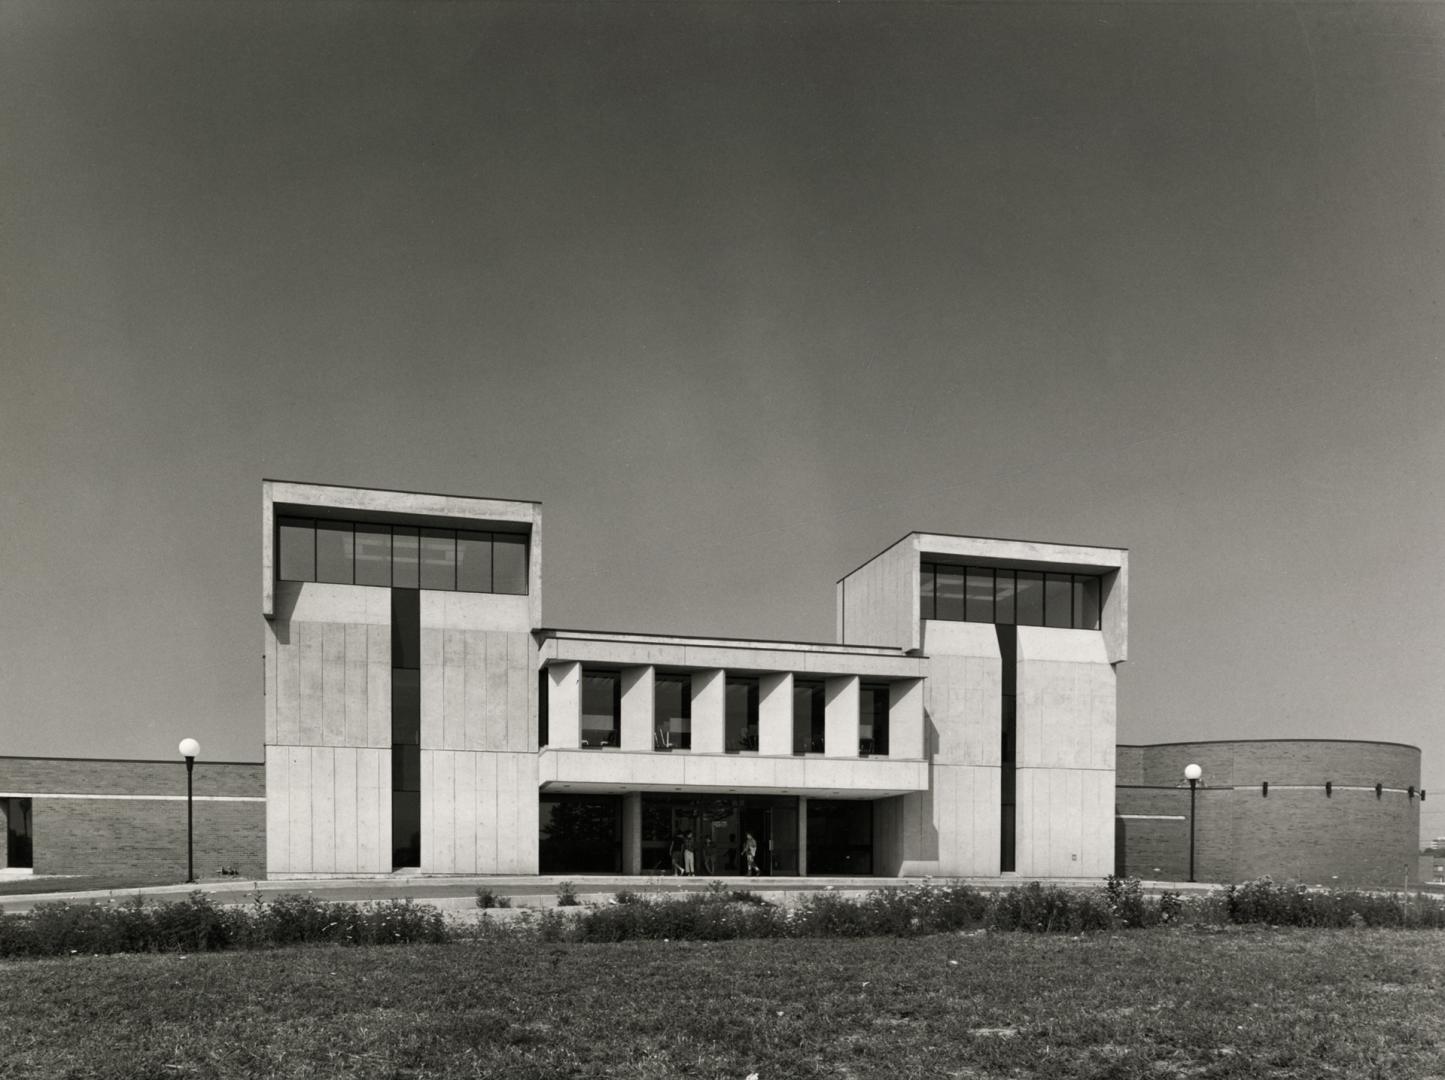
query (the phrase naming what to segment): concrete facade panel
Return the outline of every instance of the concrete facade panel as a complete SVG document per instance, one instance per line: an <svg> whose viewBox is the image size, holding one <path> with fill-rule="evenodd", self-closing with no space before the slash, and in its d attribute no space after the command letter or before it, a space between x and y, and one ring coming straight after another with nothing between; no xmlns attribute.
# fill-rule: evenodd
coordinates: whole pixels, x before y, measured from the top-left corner
<svg viewBox="0 0 1445 1080"><path fill-rule="evenodd" d="M840 642L890 646L906 649L918 647L918 551L915 537L909 534L837 583L837 637Z"/></svg>
<svg viewBox="0 0 1445 1080"><path fill-rule="evenodd" d="M722 669L694 672L691 679L692 698L691 703L692 751L699 753L723 753L725 741L724 711L725 673Z"/></svg>
<svg viewBox="0 0 1445 1080"><path fill-rule="evenodd" d="M621 695L620 714L621 736L620 745L622 750L647 752L653 749L653 728L655 669L651 666L625 667L621 673Z"/></svg>
<svg viewBox="0 0 1445 1080"><path fill-rule="evenodd" d="M779 756L790 754L793 749L793 693L794 677L791 672L776 672L761 676L759 682L759 754Z"/></svg>
<svg viewBox="0 0 1445 1080"><path fill-rule="evenodd" d="M859 754L859 717L860 681L857 676L836 676L826 680L824 685L825 713L824 751L828 757L845 758L857 758Z"/></svg>

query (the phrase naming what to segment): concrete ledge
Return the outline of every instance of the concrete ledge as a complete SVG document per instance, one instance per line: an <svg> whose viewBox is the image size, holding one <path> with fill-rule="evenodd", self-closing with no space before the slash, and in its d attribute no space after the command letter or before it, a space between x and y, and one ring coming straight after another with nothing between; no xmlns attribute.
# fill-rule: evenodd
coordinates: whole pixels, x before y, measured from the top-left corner
<svg viewBox="0 0 1445 1080"><path fill-rule="evenodd" d="M822 756L777 756L752 753L723 754L677 751L673 752L546 748L539 754L539 783L544 792L660 792L705 791L746 794L792 794L845 798L877 798L928 790L928 766L926 761L883 758L830 758Z"/></svg>

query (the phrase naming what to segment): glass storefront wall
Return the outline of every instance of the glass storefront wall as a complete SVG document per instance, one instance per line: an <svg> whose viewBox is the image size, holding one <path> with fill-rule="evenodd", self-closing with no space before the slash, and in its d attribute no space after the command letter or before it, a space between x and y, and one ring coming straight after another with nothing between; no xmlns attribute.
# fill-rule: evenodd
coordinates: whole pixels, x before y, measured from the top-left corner
<svg viewBox="0 0 1445 1080"><path fill-rule="evenodd" d="M539 808L539 869L542 874L579 873L620 874L622 870L622 796L606 794L571 795L559 794L541 794Z"/></svg>
<svg viewBox="0 0 1445 1080"><path fill-rule="evenodd" d="M641 794L641 873L650 876L692 873L696 876L748 876L748 836L756 842L752 868L757 876L799 876L799 800L797 796L751 796L711 793L681 794ZM543 794L540 798L540 872L544 874L623 873L623 794ZM867 800L808 799L806 814L807 845L806 874L816 876L868 875L872 873L872 803Z"/></svg>
<svg viewBox="0 0 1445 1080"><path fill-rule="evenodd" d="M810 876L858 876L872 874L872 802L867 800L837 800L809 799L807 806L807 871Z"/></svg>
<svg viewBox="0 0 1445 1080"><path fill-rule="evenodd" d="M750 833L757 844L753 864L759 876L798 874L798 798L791 796L746 796L715 794L681 795L642 794L642 865L644 874L672 874L685 871L690 847L693 872L699 876L741 876L747 874L746 841Z"/></svg>

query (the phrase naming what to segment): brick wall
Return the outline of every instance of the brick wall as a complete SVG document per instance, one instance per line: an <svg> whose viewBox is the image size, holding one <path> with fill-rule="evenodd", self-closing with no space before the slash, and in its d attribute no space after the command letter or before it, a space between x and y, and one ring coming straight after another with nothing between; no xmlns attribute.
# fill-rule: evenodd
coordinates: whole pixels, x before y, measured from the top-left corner
<svg viewBox="0 0 1445 1080"><path fill-rule="evenodd" d="M186 795L186 771L183 759L159 761L128 761L108 759L9 757L0 756L0 793L49 793ZM265 797L264 767L261 763L211 762L201 759L194 764L194 794Z"/></svg>
<svg viewBox="0 0 1445 1080"><path fill-rule="evenodd" d="M183 881L186 869L186 773L184 762L0 757L0 794L32 795L33 864L36 874L80 874L170 876ZM264 767L259 764L197 761L194 772L194 854L197 877L216 876L222 867L234 867L245 877L265 877L265 801L207 802L206 795L264 799ZM49 798L45 795L170 796L164 799L130 798Z"/></svg>
<svg viewBox="0 0 1445 1080"><path fill-rule="evenodd" d="M1241 881L1268 875L1276 879L1340 885L1399 885L1418 878L1417 846L1419 802L1403 789L1419 786L1420 751L1396 744L1326 740L1247 741L1119 747L1120 772L1117 790L1116 872L1143 877L1187 878L1189 791L1181 776L1184 763L1200 763L1205 774L1198 792L1195 825L1196 880ZM1377 800L1372 786L1378 781L1387 788ZM1270 781L1269 797L1261 796L1260 781ZM1324 781L1334 781L1332 796L1325 796ZM1185 820L1154 820L1162 816L1182 816Z"/></svg>

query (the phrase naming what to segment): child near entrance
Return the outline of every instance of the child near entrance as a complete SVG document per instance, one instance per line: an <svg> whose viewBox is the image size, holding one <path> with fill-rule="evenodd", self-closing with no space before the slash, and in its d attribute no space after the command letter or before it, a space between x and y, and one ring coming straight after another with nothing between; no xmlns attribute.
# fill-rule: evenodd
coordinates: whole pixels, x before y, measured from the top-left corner
<svg viewBox="0 0 1445 1080"><path fill-rule="evenodd" d="M744 871L747 876L753 876L760 873L756 865L756 858L758 850L758 842L751 832L747 832L742 847L742 853L744 861Z"/></svg>

